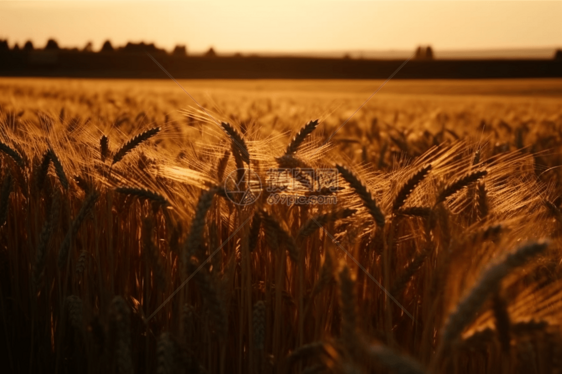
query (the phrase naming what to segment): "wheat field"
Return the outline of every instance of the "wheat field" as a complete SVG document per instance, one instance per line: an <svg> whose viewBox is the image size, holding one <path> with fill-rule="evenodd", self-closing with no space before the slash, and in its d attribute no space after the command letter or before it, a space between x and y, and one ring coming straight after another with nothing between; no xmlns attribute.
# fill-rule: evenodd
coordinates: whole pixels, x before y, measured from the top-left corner
<svg viewBox="0 0 562 374"><path fill-rule="evenodd" d="M197 104L171 81L109 81L46 79L0 79L0 348L3 372L72 373L554 373L562 370L562 258L562 114L560 81L505 81L492 83L394 82L355 113L376 86L375 82L183 82ZM276 168L337 170L337 189L320 192L338 198L333 204L271 204L266 186L252 204L236 204L225 191L225 181L240 169L251 169L265 185L269 171Z"/></svg>

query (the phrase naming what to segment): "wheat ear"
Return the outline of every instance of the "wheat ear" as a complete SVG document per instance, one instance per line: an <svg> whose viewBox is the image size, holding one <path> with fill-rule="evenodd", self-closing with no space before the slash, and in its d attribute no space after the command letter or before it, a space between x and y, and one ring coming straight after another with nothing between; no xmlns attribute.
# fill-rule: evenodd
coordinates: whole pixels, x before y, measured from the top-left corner
<svg viewBox="0 0 562 374"><path fill-rule="evenodd" d="M137 135L124 144L114 155L112 162L112 166L124 158L123 157L141 144L157 134L161 129L160 127L156 127L145 131Z"/></svg>
<svg viewBox="0 0 562 374"><path fill-rule="evenodd" d="M221 126L222 128L230 138L233 144L237 149L242 157L243 161L249 164L250 160L250 155L245 141L241 133L233 127L233 126L226 122L221 122Z"/></svg>
<svg viewBox="0 0 562 374"><path fill-rule="evenodd" d="M288 145L284 154L285 156L294 154L302 143L304 142L305 138L309 135L315 130L319 123L318 119L310 121L304 125Z"/></svg>
<svg viewBox="0 0 562 374"><path fill-rule="evenodd" d="M177 356L176 347L171 337L170 333L164 331L160 336L157 343L157 365L156 374L172 374L178 372L177 361Z"/></svg>
<svg viewBox="0 0 562 374"><path fill-rule="evenodd" d="M489 211L487 192L485 185L486 184L482 182L477 184L476 194L477 196L478 215L479 219L483 219L488 215Z"/></svg>
<svg viewBox="0 0 562 374"><path fill-rule="evenodd" d="M228 319L226 310L220 295L208 274L206 270L202 269L194 274L194 278L199 288L201 295L205 300L210 313L211 318L213 322L216 333L222 339L226 338L227 328L227 319ZM198 268L199 263L195 257L190 262L190 269L193 273Z"/></svg>
<svg viewBox="0 0 562 374"><path fill-rule="evenodd" d="M22 157L19 153L9 146L2 142L0 142L0 151L1 151L8 155L20 168L24 168L25 164L25 163Z"/></svg>
<svg viewBox="0 0 562 374"><path fill-rule="evenodd" d="M317 215L311 218L302 225L297 235L297 240L301 241L305 239L311 235L320 228L331 222L335 222L341 219L347 218L357 212L356 210L347 208L343 210L330 213Z"/></svg>
<svg viewBox="0 0 562 374"><path fill-rule="evenodd" d="M203 192L200 197L195 212L195 216L192 221L191 228L182 250L183 262L185 266L189 265L191 256L196 255L199 260L203 260L198 252L201 245L202 238L205 225L206 215L212 204L213 198L217 191L216 187L211 189Z"/></svg>
<svg viewBox="0 0 562 374"><path fill-rule="evenodd" d="M406 267L395 282L390 294L397 296L401 293L405 286L409 283L411 279L421 267L425 261L428 255L428 251L424 249L414 257L414 258Z"/></svg>
<svg viewBox="0 0 562 374"><path fill-rule="evenodd" d="M72 238L75 237L78 231L88 214L92 211L95 204L99 196L98 192L94 190L94 191L89 194L84 201L77 215L73 221L70 228L67 233L59 250L58 265L60 269L63 269L67 261Z"/></svg>
<svg viewBox="0 0 562 374"><path fill-rule="evenodd" d="M170 205L167 199L158 193L147 189L141 188L129 187L123 186L121 187L116 187L115 191L122 194L134 196L138 197L140 199L147 199L164 207Z"/></svg>
<svg viewBox="0 0 562 374"><path fill-rule="evenodd" d="M109 140L107 136L106 135L102 135L100 139L100 158L102 162L106 162L105 161L109 156Z"/></svg>
<svg viewBox="0 0 562 374"><path fill-rule="evenodd" d="M142 226L142 233L141 233L143 253L146 261L152 267L157 286L164 289L167 282L166 279L166 275L159 251L154 242L152 237L153 231L153 221L149 218L144 218Z"/></svg>
<svg viewBox="0 0 562 374"><path fill-rule="evenodd" d="M40 164L36 173L36 186L38 191L42 190L43 185L48 173L48 169L51 162L51 158L49 150L43 154L42 160Z"/></svg>
<svg viewBox="0 0 562 374"><path fill-rule="evenodd" d="M72 326L77 332L82 333L83 331L83 309L82 300L78 296L74 295L67 296L66 303L69 314L69 319Z"/></svg>
<svg viewBox="0 0 562 374"><path fill-rule="evenodd" d="M131 342L130 319L130 310L125 301L121 296L117 296L112 300L110 315L116 339L116 348L115 352L117 361L118 371L121 374L133 374L133 365L131 353Z"/></svg>
<svg viewBox="0 0 562 374"><path fill-rule="evenodd" d="M52 201L49 215L47 220L43 227L39 240L39 243L36 254L34 268L34 283L38 289L39 284L43 274L48 244L54 230L59 215L60 207L59 197L57 193Z"/></svg>
<svg viewBox="0 0 562 374"><path fill-rule="evenodd" d="M406 216L410 216L424 218L429 218L432 212L432 208L431 207L419 206L414 206L416 207L411 207L403 208L398 211L397 215Z"/></svg>
<svg viewBox="0 0 562 374"><path fill-rule="evenodd" d="M391 373L410 374L426 374L427 370L418 362L414 359L401 354L383 345L371 345L366 350L367 354L374 360L386 367Z"/></svg>
<svg viewBox="0 0 562 374"><path fill-rule="evenodd" d="M219 161L217 167L217 178L219 182L222 182L224 177L224 173L226 169L230 156L230 151L226 150L224 154Z"/></svg>
<svg viewBox="0 0 562 374"><path fill-rule="evenodd" d="M88 253L86 250L82 250L80 253L77 263L75 271L77 274L81 274L84 272L86 265L87 257Z"/></svg>
<svg viewBox="0 0 562 374"><path fill-rule="evenodd" d="M384 227L385 223L385 216L377 205L371 194L367 189L365 185L349 170L343 166L337 165L336 166L337 169L342 176L350 185L355 191L362 200L364 205L375 221L378 227Z"/></svg>
<svg viewBox="0 0 562 374"><path fill-rule="evenodd" d="M298 260L298 251L297 246L292 236L283 228L278 220L274 216L270 214L265 210L261 212L264 225L266 229L266 233L270 231L274 236L278 240L283 243L287 250L292 261L297 262ZM273 248L277 247L277 242L276 244L270 243ZM271 236L270 239L271 242Z"/></svg>
<svg viewBox="0 0 562 374"><path fill-rule="evenodd" d="M355 296L354 283L351 277L349 268L346 265L341 271L339 275L339 280L340 306L342 318L341 333L341 338L345 347L352 352L357 348L356 342L357 336L357 316L355 300Z"/></svg>
<svg viewBox="0 0 562 374"><path fill-rule="evenodd" d="M321 341L311 343L306 344L296 349L289 354L287 358L286 363L287 369L290 369L293 365L299 361L303 360L310 357L317 356L320 354L326 354L328 350L333 351L332 345L327 342Z"/></svg>
<svg viewBox="0 0 562 374"><path fill-rule="evenodd" d="M182 325L183 331L182 329L183 334L186 338L188 341L190 338L190 334L192 330L193 326L194 310L193 306L187 303L183 305L182 312Z"/></svg>
<svg viewBox="0 0 562 374"><path fill-rule="evenodd" d="M404 204L410 195L417 186L426 178L430 171L432 167L430 164L421 168L408 180L402 185L394 201L393 206L393 212L397 212Z"/></svg>
<svg viewBox="0 0 562 374"><path fill-rule="evenodd" d="M61 184L65 190L68 190L68 187L69 183L60 160L54 151L55 150L49 149L49 154L55 168L55 171L59 180Z"/></svg>
<svg viewBox="0 0 562 374"><path fill-rule="evenodd" d="M329 250L325 251L324 261L320 270L320 274L317 280L314 285L311 295L313 297L319 294L334 278L334 266L333 262L332 257Z"/></svg>
<svg viewBox="0 0 562 374"><path fill-rule="evenodd" d="M437 205L442 202L443 202L449 197L464 188L477 181L488 174L486 170L480 170L482 171L471 172L463 176L458 178L451 183L445 186L445 187L439 194L435 203Z"/></svg>
<svg viewBox="0 0 562 374"><path fill-rule="evenodd" d="M498 288L503 278L516 268L522 266L533 257L546 250L548 246L548 242L536 242L523 245L518 248L509 254L501 261L489 267L481 275L470 291L461 299L454 309L449 315L442 330L442 339L441 346L444 348L448 347L453 341L457 339L466 326L471 322L477 312L487 299L490 294Z"/></svg>

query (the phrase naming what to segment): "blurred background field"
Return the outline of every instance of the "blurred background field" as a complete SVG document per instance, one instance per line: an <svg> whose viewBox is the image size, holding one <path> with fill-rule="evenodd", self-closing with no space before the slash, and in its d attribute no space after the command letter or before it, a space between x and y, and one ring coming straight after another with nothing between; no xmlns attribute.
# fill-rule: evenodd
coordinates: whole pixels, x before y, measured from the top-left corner
<svg viewBox="0 0 562 374"><path fill-rule="evenodd" d="M213 112L242 121L256 121L266 128L278 122L286 123L289 128L299 127L302 117L321 118L327 124L335 125L350 116L385 81L373 80L178 80L183 89L170 80L114 80L35 78L0 78L0 104L6 109L37 109L57 115L63 105L69 112L98 106L99 119L108 122L115 120L120 114L134 110L149 112L154 109L182 122L186 119L181 110L197 107L195 103L183 90L187 91L201 104ZM449 123L458 132L470 131L484 119L509 120L524 122L529 120L550 119L557 116L559 100L562 96L562 79L528 79L526 80L396 80L388 82L353 118L354 123L377 115L385 123L413 129L420 124L427 126L438 117L449 116ZM157 122L163 118L154 118Z"/></svg>

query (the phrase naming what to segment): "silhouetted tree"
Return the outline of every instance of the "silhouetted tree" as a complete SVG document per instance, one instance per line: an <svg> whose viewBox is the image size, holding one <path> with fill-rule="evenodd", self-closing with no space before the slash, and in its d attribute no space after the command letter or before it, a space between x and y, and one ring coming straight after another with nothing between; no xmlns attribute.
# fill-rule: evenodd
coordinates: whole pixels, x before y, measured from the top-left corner
<svg viewBox="0 0 562 374"><path fill-rule="evenodd" d="M92 42L88 42L84 48L83 51L86 52L92 52L93 50Z"/></svg>
<svg viewBox="0 0 562 374"><path fill-rule="evenodd" d="M110 41L108 40L106 40L103 44L101 50L101 52L110 52L114 51L114 49Z"/></svg>
<svg viewBox="0 0 562 374"><path fill-rule="evenodd" d="M14 47L11 49L14 51L19 51L20 49L19 44L17 43L15 43Z"/></svg>
<svg viewBox="0 0 562 374"><path fill-rule="evenodd" d="M24 45L23 50L28 51L34 50L34 47L32 42L28 40Z"/></svg>
<svg viewBox="0 0 562 374"><path fill-rule="evenodd" d="M432 46L427 46L425 53L425 58L429 60L433 60L434 58L433 51L431 47Z"/></svg>
<svg viewBox="0 0 562 374"><path fill-rule="evenodd" d="M187 54L186 46L184 45L176 45L172 53L173 55L182 56L186 56Z"/></svg>
<svg viewBox="0 0 562 374"><path fill-rule="evenodd" d="M431 46L427 46L426 48L419 46L416 50L415 54L414 59L419 60L431 60L434 58L433 53Z"/></svg>
<svg viewBox="0 0 562 374"><path fill-rule="evenodd" d="M53 39L49 39L47 42L46 47L45 45L45 50L58 50L60 49L57 42Z"/></svg>
<svg viewBox="0 0 562 374"><path fill-rule="evenodd" d="M6 40L0 39L0 51L5 51L9 50L9 48L8 41Z"/></svg>
<svg viewBox="0 0 562 374"><path fill-rule="evenodd" d="M213 48L212 46L205 54L204 56L207 57L216 57L216 53Z"/></svg>
<svg viewBox="0 0 562 374"><path fill-rule="evenodd" d="M414 59L420 60L425 58L425 52L422 48L421 46L418 46L415 53Z"/></svg>
<svg viewBox="0 0 562 374"><path fill-rule="evenodd" d="M556 60L558 60L562 61L562 49L558 49L560 50L557 50L554 56L555 61Z"/></svg>
<svg viewBox="0 0 562 374"><path fill-rule="evenodd" d="M121 48L120 51L127 52L142 53L146 52L153 53L166 53L166 51L162 49L158 48L152 43L148 44L143 42L139 43L134 43L128 42L125 47Z"/></svg>

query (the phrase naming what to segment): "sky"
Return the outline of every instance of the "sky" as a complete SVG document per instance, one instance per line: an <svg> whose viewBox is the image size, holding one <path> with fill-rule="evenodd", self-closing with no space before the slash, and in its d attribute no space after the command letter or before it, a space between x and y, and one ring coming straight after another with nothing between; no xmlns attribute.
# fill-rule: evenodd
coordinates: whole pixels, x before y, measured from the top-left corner
<svg viewBox="0 0 562 374"><path fill-rule="evenodd" d="M393 1L271 0L251 1L243 0L221 1L51 1L0 1L0 39L8 39L10 45L32 40L36 47L43 47L49 38L55 38L62 47L82 47L90 40L96 50L109 38L115 47L129 42L153 42L158 46L170 50L177 44L186 44L189 52L205 51L212 46L219 52L300 52L366 50L413 50L419 45L431 45L434 50L470 50L524 48L562 48L562 1L461 1L453 0L431 1Z"/></svg>

